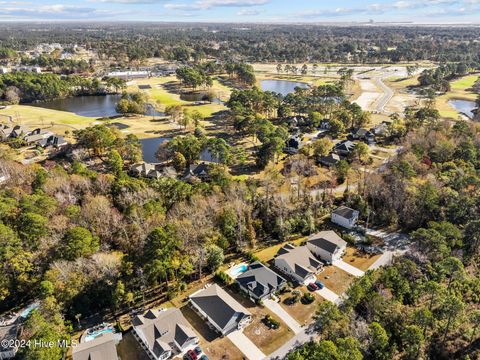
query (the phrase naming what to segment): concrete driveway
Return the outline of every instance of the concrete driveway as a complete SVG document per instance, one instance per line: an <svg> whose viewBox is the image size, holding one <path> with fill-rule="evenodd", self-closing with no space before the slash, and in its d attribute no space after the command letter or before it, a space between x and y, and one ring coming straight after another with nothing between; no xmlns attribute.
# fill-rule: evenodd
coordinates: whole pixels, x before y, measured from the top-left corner
<svg viewBox="0 0 480 360"><path fill-rule="evenodd" d="M231 333L227 336L238 349L244 354L247 359L252 360L263 360L266 356L247 336L246 337L240 329Z"/></svg>
<svg viewBox="0 0 480 360"><path fill-rule="evenodd" d="M268 309L281 318L294 333L295 334L297 334L301 332L301 325L281 307L281 305L274 301L270 299L267 299L263 301L263 303Z"/></svg>
<svg viewBox="0 0 480 360"><path fill-rule="evenodd" d="M324 287L323 289L316 290L315 292L327 300L328 300L335 304L339 304L340 300L341 301L339 296L328 288Z"/></svg>
<svg viewBox="0 0 480 360"><path fill-rule="evenodd" d="M332 265L337 267L345 271L354 276L359 277L363 276L365 274L364 271L361 270L347 263L342 260L337 260L332 263Z"/></svg>

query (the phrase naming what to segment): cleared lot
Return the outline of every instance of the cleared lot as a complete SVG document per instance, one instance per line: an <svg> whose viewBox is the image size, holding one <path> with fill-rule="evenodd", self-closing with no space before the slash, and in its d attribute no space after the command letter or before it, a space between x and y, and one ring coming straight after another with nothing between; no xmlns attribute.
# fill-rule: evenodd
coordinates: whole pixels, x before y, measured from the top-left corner
<svg viewBox="0 0 480 360"><path fill-rule="evenodd" d="M338 295L342 295L348 288L354 279L354 276L339 268L334 266L326 266L323 271L317 277L327 288L333 292Z"/></svg>

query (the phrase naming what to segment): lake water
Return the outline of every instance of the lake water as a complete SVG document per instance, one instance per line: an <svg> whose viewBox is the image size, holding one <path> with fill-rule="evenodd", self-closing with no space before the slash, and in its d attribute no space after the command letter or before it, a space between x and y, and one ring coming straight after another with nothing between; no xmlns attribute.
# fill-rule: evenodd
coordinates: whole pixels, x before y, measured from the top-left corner
<svg viewBox="0 0 480 360"><path fill-rule="evenodd" d="M171 139L162 137L157 137L159 138L152 138L142 139L140 140L142 148L142 155L143 161L150 163L158 163L159 161L156 157L155 155L160 145L161 144L166 141Z"/></svg>
<svg viewBox="0 0 480 360"><path fill-rule="evenodd" d="M476 103L474 101L462 100L449 100L448 103L459 112L460 112L466 115L470 118L474 117L473 111L476 107Z"/></svg>
<svg viewBox="0 0 480 360"><path fill-rule="evenodd" d="M94 117L108 117L118 115L115 109L117 103L120 99L122 95L106 95L104 96L81 96L36 103L32 105L34 106L57 110L71 112L81 116Z"/></svg>
<svg viewBox="0 0 480 360"><path fill-rule="evenodd" d="M279 93L284 96L289 95L287 94L294 92L295 87L305 88L309 87L308 83L283 80L263 80L260 82L262 91L269 91Z"/></svg>
<svg viewBox="0 0 480 360"><path fill-rule="evenodd" d="M70 112L74 113L81 116L92 117L96 118L103 117L110 117L119 115L115 109L117 104L121 97L121 95L101 95L97 96L81 96L36 103L32 104L34 106L56 110ZM164 114L155 110L149 103L145 115L152 116L164 116Z"/></svg>

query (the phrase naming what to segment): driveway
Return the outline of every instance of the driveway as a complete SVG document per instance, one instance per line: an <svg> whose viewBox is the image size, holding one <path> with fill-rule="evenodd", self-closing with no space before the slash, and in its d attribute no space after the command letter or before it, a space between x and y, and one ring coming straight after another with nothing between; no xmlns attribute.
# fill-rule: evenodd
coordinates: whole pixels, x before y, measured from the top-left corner
<svg viewBox="0 0 480 360"><path fill-rule="evenodd" d="M266 356L250 339L243 334L241 330L238 330L231 333L227 336L238 349L244 354L247 359L252 360L263 360Z"/></svg>
<svg viewBox="0 0 480 360"><path fill-rule="evenodd" d="M354 276L359 277L363 276L365 274L364 271L361 270L347 263L342 260L337 260L332 263L332 265L337 267L345 271Z"/></svg>
<svg viewBox="0 0 480 360"><path fill-rule="evenodd" d="M410 239L408 235L403 233L395 232L387 232L380 230L367 229L366 233L369 235L375 236L382 239L384 242L384 252L369 268L369 270L377 269L377 268L391 264L394 257L395 256L403 255L405 253L410 249Z"/></svg>
<svg viewBox="0 0 480 360"><path fill-rule="evenodd" d="M339 304L340 300L341 302L339 295L338 295L332 291L325 287L322 289L316 290L315 292L327 300L328 300L335 304Z"/></svg>
<svg viewBox="0 0 480 360"><path fill-rule="evenodd" d="M281 318L294 333L295 334L297 334L301 332L301 325L282 308L281 305L274 301L270 299L267 299L263 301L264 305L275 314Z"/></svg>

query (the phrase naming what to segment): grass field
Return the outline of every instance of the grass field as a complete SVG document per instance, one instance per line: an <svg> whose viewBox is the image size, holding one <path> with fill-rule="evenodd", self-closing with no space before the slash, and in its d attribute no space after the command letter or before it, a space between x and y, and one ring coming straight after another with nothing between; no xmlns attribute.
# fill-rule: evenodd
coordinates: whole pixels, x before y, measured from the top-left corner
<svg viewBox="0 0 480 360"><path fill-rule="evenodd" d="M454 99L475 101L478 95L472 92L471 88L475 82L479 78L479 74L474 75L468 75L466 76L451 82L451 90L445 94L441 96L436 99L436 107L439 111L441 116L448 118L457 119L460 115L458 111L453 108L447 101Z"/></svg>
<svg viewBox="0 0 480 360"><path fill-rule="evenodd" d="M140 91L145 92L153 103L157 104L159 109L163 111L166 106L173 105L183 105L181 106L191 105L191 102L180 99L180 95L167 90L165 86L168 85L178 85L178 81L175 76L170 76L166 77L156 77L145 79L140 79L133 82L128 86L127 91L132 92L139 91L139 85L148 85L152 88ZM194 109L199 111L204 117L209 117L216 112L226 110L225 105L215 103L196 106L190 106ZM224 101L228 100L231 91L232 90L215 79L213 82L213 86L208 90L214 92L220 100Z"/></svg>

